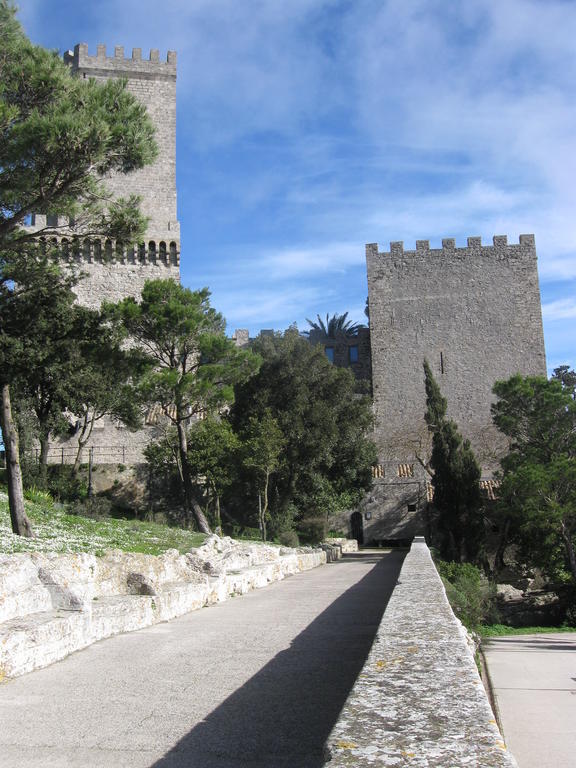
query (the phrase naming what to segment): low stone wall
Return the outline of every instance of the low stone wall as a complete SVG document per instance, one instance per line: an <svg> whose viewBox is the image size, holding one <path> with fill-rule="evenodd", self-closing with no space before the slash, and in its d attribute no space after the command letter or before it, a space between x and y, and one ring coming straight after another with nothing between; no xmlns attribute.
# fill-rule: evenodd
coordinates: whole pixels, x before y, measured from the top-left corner
<svg viewBox="0 0 576 768"><path fill-rule="evenodd" d="M325 539L325 543L331 545L335 545L340 547L342 554L347 554L354 553L359 551L358 542L356 539L352 539L336 537L330 537Z"/></svg>
<svg viewBox="0 0 576 768"><path fill-rule="evenodd" d="M332 768L344 767L412 766L416 768L451 768L467 766L478 768L513 768L517 763L507 750L497 726L474 661L474 649L463 626L455 617L446 598L445 590L423 538L417 538L405 559L397 585L389 602L367 661L327 742L327 758Z"/></svg>
<svg viewBox="0 0 576 768"><path fill-rule="evenodd" d="M158 557L117 551L109 551L102 557L83 553L70 555L30 553L0 556L0 678L13 677L48 665L96 641L118 633L136 630L239 595L325 563L327 555L322 550L306 548L293 549L239 542L211 535L202 546L185 555L171 550Z"/></svg>

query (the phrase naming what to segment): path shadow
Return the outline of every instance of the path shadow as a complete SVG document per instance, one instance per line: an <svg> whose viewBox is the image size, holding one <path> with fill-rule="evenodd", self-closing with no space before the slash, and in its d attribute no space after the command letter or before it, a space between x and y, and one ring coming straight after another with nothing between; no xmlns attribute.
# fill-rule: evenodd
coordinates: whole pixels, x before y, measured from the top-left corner
<svg viewBox="0 0 576 768"><path fill-rule="evenodd" d="M336 600L296 637L288 649L280 653L185 736L162 758L150 768L319 768L324 765L323 752L326 740L367 657L387 603L396 582L405 552L380 555L367 555L368 561L377 563L368 574ZM351 560L344 559L327 567L342 568Z"/></svg>

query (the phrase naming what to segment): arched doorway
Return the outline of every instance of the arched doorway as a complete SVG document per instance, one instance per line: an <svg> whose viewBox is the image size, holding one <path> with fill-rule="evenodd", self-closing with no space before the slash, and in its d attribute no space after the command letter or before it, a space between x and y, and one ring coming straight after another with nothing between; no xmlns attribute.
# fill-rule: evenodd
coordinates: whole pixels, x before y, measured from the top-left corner
<svg viewBox="0 0 576 768"><path fill-rule="evenodd" d="M359 546L363 545L364 540L363 525L363 518L360 512L357 511L352 514L350 518L351 534L352 538L357 540Z"/></svg>

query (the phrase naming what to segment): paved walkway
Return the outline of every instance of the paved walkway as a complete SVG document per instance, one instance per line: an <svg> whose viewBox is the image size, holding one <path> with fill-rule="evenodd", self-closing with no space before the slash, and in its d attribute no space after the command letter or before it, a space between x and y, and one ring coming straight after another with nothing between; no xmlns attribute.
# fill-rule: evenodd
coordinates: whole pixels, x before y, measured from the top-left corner
<svg viewBox="0 0 576 768"><path fill-rule="evenodd" d="M6 768L215 768L321 768L323 745L369 650L386 603L397 578L403 553L348 554L342 561L309 571L255 592L154 627L104 640L54 665L0 685L0 766Z"/></svg>
<svg viewBox="0 0 576 768"><path fill-rule="evenodd" d="M515 757L520 768L574 768L576 764L576 633L549 634L513 636L489 639L483 646L507 746Z"/></svg>

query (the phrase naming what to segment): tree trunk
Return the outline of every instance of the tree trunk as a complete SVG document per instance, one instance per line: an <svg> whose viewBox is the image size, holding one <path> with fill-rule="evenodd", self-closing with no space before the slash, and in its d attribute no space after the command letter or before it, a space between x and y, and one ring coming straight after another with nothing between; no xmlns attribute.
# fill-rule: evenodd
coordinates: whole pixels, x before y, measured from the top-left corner
<svg viewBox="0 0 576 768"><path fill-rule="evenodd" d="M265 519L265 515L263 514L262 497L261 493L259 491L258 496L258 505L259 525L262 541L266 543L267 535Z"/></svg>
<svg viewBox="0 0 576 768"><path fill-rule="evenodd" d="M77 477L82 461L83 450L90 438L93 430L96 416L95 410L90 418L89 412L86 412L84 416L83 425L78 440L78 447L72 471L73 476Z"/></svg>
<svg viewBox="0 0 576 768"><path fill-rule="evenodd" d="M207 519L200 505L194 495L191 473L187 456L187 441L184 422L179 420L177 424L180 460L184 487L185 500L187 512L192 513L194 517L200 532L207 534L212 533Z"/></svg>
<svg viewBox="0 0 576 768"><path fill-rule="evenodd" d="M42 434L39 439L40 445L39 463L38 484L39 488L45 490L47 486L47 470L49 446L49 434Z"/></svg>
<svg viewBox="0 0 576 768"><path fill-rule="evenodd" d="M9 387L6 383L2 388L2 399L0 411L0 424L3 436L5 448L9 504L12 528L13 532L19 535L32 538L34 534L32 528L25 511L23 488L21 470L19 460L18 434L13 422L12 415Z"/></svg>

